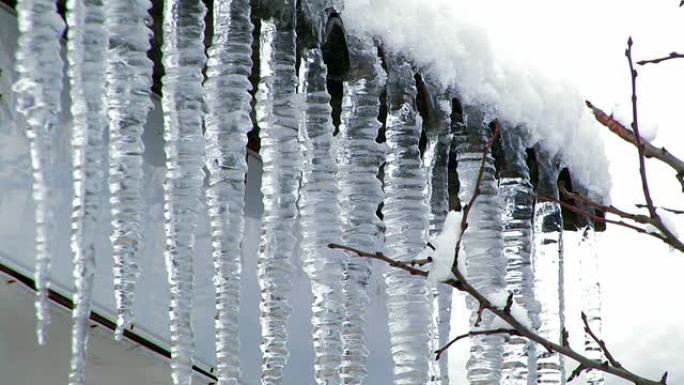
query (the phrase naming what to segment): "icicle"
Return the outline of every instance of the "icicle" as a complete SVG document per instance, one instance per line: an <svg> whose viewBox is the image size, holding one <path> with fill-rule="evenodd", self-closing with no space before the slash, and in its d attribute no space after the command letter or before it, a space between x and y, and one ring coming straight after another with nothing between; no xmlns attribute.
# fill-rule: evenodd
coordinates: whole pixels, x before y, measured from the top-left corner
<svg viewBox="0 0 684 385"><path fill-rule="evenodd" d="M60 95L62 88L63 62L60 55L60 40L65 26L57 11L55 2L47 0L18 0L16 7L18 19L19 36L16 57L17 80L13 88L17 95L17 109L26 119L27 136L29 140L33 183L32 185L35 208L36 232L36 263L34 275L37 293L36 308L38 344L44 345L46 341L46 328L50 321L48 305L49 274L53 244L54 213L50 199L53 182L51 167L53 163L53 144L56 139L55 131L61 109Z"/></svg>
<svg viewBox="0 0 684 385"><path fill-rule="evenodd" d="M69 385L84 385L87 346L95 264L94 236L98 218L101 188L104 184L103 160L104 142L104 130L107 124L105 93L105 61L107 46L107 37L104 26L104 9L102 0L69 0L67 4L68 39L67 43L71 92L71 110L74 121L72 137L73 161L73 185L74 189L73 204L71 245L74 268L73 273L75 285L71 350L71 367L69 375Z"/></svg>
<svg viewBox="0 0 684 385"><path fill-rule="evenodd" d="M431 94L429 106L431 120L423 122L428 140L427 148L423 160L428 169L431 209L429 217L430 237L435 237L440 233L449 208L448 173L449 154L452 138L450 130L451 122L451 100L450 93L439 86L436 80L428 76L424 79ZM446 285L438 285L433 292L432 345L430 350L434 351L445 345L449 340L452 288ZM448 385L448 353L444 352L439 361L430 360L430 383Z"/></svg>
<svg viewBox="0 0 684 385"><path fill-rule="evenodd" d="M206 117L206 165L209 171L209 185L207 192L212 238L217 315L215 319L217 375L219 385L237 385L240 375L238 322L241 266L241 246L244 230L244 214L247 132L253 127L250 116L251 106L250 84L252 31L249 0L214 1L213 13L214 31L213 43L208 52L206 91L205 99L208 110Z"/></svg>
<svg viewBox="0 0 684 385"><path fill-rule="evenodd" d="M503 206L502 218L504 247L503 253L507 260L506 277L506 290L514 295L514 300L526 310L533 326L538 327L538 305L534 299L533 286L533 276L531 268L532 222L534 199L534 192L530 180L529 170L525 160L526 150L523 139L523 132L520 128L504 127L501 136L504 160L500 176L499 190ZM535 346L525 338L510 335L504 347L504 357L501 383L508 385L527 385L530 376L528 368L536 366Z"/></svg>
<svg viewBox="0 0 684 385"><path fill-rule="evenodd" d="M279 20L271 19L263 20L261 27L260 78L256 110L261 133L261 151L263 162L262 190L264 207L260 251L258 259L258 279L261 290L262 374L262 384L280 384L288 356L287 341L287 320L292 310L287 301L291 286L292 268L291 260L296 240L292 230L295 226L300 170L300 150L298 140L299 111L295 92L297 84L295 68L295 2L283 3L279 13L283 18Z"/></svg>
<svg viewBox="0 0 684 385"><path fill-rule="evenodd" d="M342 103L341 121L338 137L338 178L340 213L342 225L342 240L345 245L370 250L382 250L382 224L376 214L377 209L383 198L382 184L378 178L378 169L385 156L385 146L375 141L382 123L377 120L381 95L386 79L376 49L369 38L362 38L349 35L347 39L351 66L349 80L344 83L344 95ZM345 318L342 331L343 349L341 375L343 384L361 384L367 373L366 365L368 357L365 334L365 317L370 302L369 291L371 264L369 260L358 258L349 258L343 281Z"/></svg>
<svg viewBox="0 0 684 385"><path fill-rule="evenodd" d="M537 201L534 212L534 238L533 255L534 287L535 296L541 306L539 335L553 341L560 342L562 330L564 326L563 304L563 257L562 234L563 225L560 205L553 201ZM558 198L557 182L559 173L558 163L553 159L540 147L536 147L538 170L537 197L547 196ZM544 349L537 349L537 384L564 384L566 379L564 371L564 359L559 353L550 353Z"/></svg>
<svg viewBox="0 0 684 385"><path fill-rule="evenodd" d="M327 248L327 244L340 242L341 230L339 216L339 207L336 201L338 194L336 179L337 167L332 154L333 127L331 117L330 97L326 87L326 69L320 49L311 49L303 56L300 74L300 91L306 103L303 119L300 126L300 134L304 156L299 206L301 218L300 222L302 239L301 246L303 251L304 269L311 279L313 297L312 318L315 359L314 363L315 381L321 385L332 385L340 383L339 371L342 351L341 330L344 313L342 290L342 280L345 263L344 254Z"/></svg>
<svg viewBox="0 0 684 385"><path fill-rule="evenodd" d="M463 236L463 246L466 253L467 276L471 284L485 295L499 293L505 288L505 259L502 253L503 248L501 218L502 209L495 177L494 161L491 155L487 155L483 177L480 187L481 193L468 214L468 227ZM475 107L467 107L464 115L465 123L455 134L457 149L457 170L460 183L459 197L462 204L467 204L475 190L483 154L482 148L491 135L490 130L485 123L483 113ZM504 336L485 336L471 339L471 354L467 364L467 375L471 385L499 384ZM471 327L477 318L478 302L469 296L466 303L471 311ZM485 314L479 327L486 329L493 319L492 315Z"/></svg>
<svg viewBox="0 0 684 385"><path fill-rule="evenodd" d="M135 284L138 274L138 258L141 245L141 189L143 174L143 145L141 137L148 114L153 105L150 98L153 64L147 56L152 32L147 26L151 2L147 0L105 0L105 23L109 37L109 48L107 54L107 91L109 124L109 184L112 224L113 232L111 236L114 264L113 272L117 319L115 338L119 340L123 337L124 328L132 327Z"/></svg>
<svg viewBox="0 0 684 385"><path fill-rule="evenodd" d="M200 195L204 176L202 171L204 146L202 134L202 71L206 58L204 51L204 17L207 10L201 0L172 0L164 3L164 40L162 48L163 62L166 72L162 80L163 84L164 133L167 171L164 187L164 207L166 242L165 256L171 297L170 310L171 348L171 362L173 382L177 385L191 383L193 339L191 324L191 302L193 294L193 261L195 234Z"/></svg>
<svg viewBox="0 0 684 385"><path fill-rule="evenodd" d="M392 259L403 261L414 259L425 247L428 224L427 187L427 175L421 162L418 146L422 124L416 110L416 91L413 71L410 64L401 58L390 55L388 59L388 110L386 135L388 147L387 164L385 168L385 186L386 198L383 210L386 227L386 252ZM433 359L428 325L431 321L431 305L426 282L397 269L390 269L385 275L391 346L393 354L395 385L427 383L429 362Z"/></svg>
<svg viewBox="0 0 684 385"><path fill-rule="evenodd" d="M593 220L578 215L577 219L581 233L574 255L578 256L580 263L580 276L583 304L582 310L587 317L587 321L593 332L600 336L602 327L601 306L601 290L599 276L599 259L596 248L596 235ZM584 349L587 357L592 359L601 361L605 360L602 350L589 334L585 332L584 339ZM588 385L603 385L605 381L603 372L593 370L585 373ZM575 191L584 195L588 195L587 189L575 183L574 187ZM584 211L593 212L592 208L587 207L580 202L576 202L577 206Z"/></svg>

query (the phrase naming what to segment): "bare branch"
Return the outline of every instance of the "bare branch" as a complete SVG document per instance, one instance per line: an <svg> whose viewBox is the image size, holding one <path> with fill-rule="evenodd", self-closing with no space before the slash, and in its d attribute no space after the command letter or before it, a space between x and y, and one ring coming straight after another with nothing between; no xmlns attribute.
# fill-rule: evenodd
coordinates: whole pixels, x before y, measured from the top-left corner
<svg viewBox="0 0 684 385"><path fill-rule="evenodd" d="M379 252L375 253L370 253L359 250L348 246L331 243L332 244L328 244L328 248L335 249L339 249L351 252L361 257L365 257L382 261L388 264L393 267L399 268L410 273L412 275L416 275L424 277L427 277L428 273L413 267L403 262L394 260L390 258Z"/></svg>
<svg viewBox="0 0 684 385"><path fill-rule="evenodd" d="M641 146L645 157L658 159L672 168L676 173L676 178L682 186L682 190L684 193L684 161L678 158L671 153L664 147L658 148L643 138L640 138ZM606 114L605 112L588 101L586 101L586 105L591 109L597 121L606 127L612 132L625 141L635 146L637 143L634 133L617 120L611 115Z"/></svg>
<svg viewBox="0 0 684 385"><path fill-rule="evenodd" d="M667 56L663 57L654 59L646 60L642 60L637 62L638 65L653 64L658 64L658 63L674 59L679 59L684 58L684 54L681 54L676 52L672 52Z"/></svg>
<svg viewBox="0 0 684 385"><path fill-rule="evenodd" d="M440 359L442 354L452 345L462 339L469 337L484 335L509 334L507 335L519 335L518 331L514 329L497 328L499 329L484 330L478 331L473 331L460 335L449 341L446 345L435 351L436 356L436 360Z"/></svg>
<svg viewBox="0 0 684 385"><path fill-rule="evenodd" d="M681 210L669 208L661 206L657 206L657 209L667 211L677 215L681 215L684 214L684 210ZM638 208L646 208L646 206L642 204L636 204L634 205Z"/></svg>
<svg viewBox="0 0 684 385"><path fill-rule="evenodd" d="M599 346L611 365L618 368L622 368L622 366L612 355L607 348L605 343L603 340L599 339L597 335L593 331L589 325L586 314L582 311L581 316L584 325L584 329Z"/></svg>

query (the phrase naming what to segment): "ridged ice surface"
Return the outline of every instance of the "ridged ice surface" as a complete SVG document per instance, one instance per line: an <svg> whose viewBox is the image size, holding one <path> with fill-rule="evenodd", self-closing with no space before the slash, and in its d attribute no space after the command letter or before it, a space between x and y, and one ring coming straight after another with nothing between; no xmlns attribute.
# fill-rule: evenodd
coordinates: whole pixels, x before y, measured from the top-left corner
<svg viewBox="0 0 684 385"><path fill-rule="evenodd" d="M383 226L375 213L384 196L381 183L377 176L386 151L385 146L375 141L382 123L377 120L381 94L385 85L386 77L375 48L370 39L348 36L351 66L350 79L345 82L340 125L337 137L338 155L337 159L340 214L343 244L365 250L382 250L382 238ZM343 348L341 372L342 384L361 384L367 373L366 365L368 358L365 333L366 327L366 315L370 304L369 289L371 273L371 262L362 258L350 258L347 262L343 283L345 315L342 334Z"/></svg>
<svg viewBox="0 0 684 385"><path fill-rule="evenodd" d="M166 72L162 80L163 86L164 133L167 171L164 186L164 209L166 242L165 255L170 292L171 363L173 381L175 385L191 384L192 366L193 336L191 326L191 301L193 294L193 259L197 219L204 174L202 170L204 147L202 131L202 72L206 59L204 52L204 17L207 10L201 0L173 0L164 3L164 15L163 19L164 37L162 49L164 67Z"/></svg>
<svg viewBox="0 0 684 385"><path fill-rule="evenodd" d="M430 190L429 234L432 239L442 232L442 228L449 208L448 173L449 154L452 140L450 129L451 123L451 99L449 93L435 85L428 79L433 96L432 101L433 121L431 126L423 128L427 132L428 144L422 159L428 168L428 179ZM431 350L436 350L445 345L449 340L451 304L452 300L452 288L447 285L438 285L432 292L433 297L432 340ZM438 360L430 360L430 384L448 384L448 350Z"/></svg>
<svg viewBox="0 0 684 385"><path fill-rule="evenodd" d="M299 202L302 256L305 270L311 280L313 298L312 317L314 353L314 379L318 385L332 385L341 383L339 372L341 362L342 346L341 335L344 312L342 281L346 259L344 254L328 248L327 244L340 242L341 230L339 214L339 207L337 203L338 189L336 178L337 169L332 148L334 127L331 118L330 96L327 91L326 84L327 68L324 64L321 49L310 49L302 58L300 73L300 91L305 101L303 118L300 124L300 138L303 152L302 177Z"/></svg>
<svg viewBox="0 0 684 385"><path fill-rule="evenodd" d="M582 286L583 312L586 314L588 323L592 330L596 335L601 336L602 327L601 304L601 290L599 276L599 257L597 253L596 235L592 226L588 225L581 229L582 235L575 254L580 258L581 273L580 277ZM605 359L599 346L588 333L585 333L584 344L585 355L589 358L602 361ZM585 377L588 385L603 385L605 381L603 372L593 370L585 373Z"/></svg>
<svg viewBox="0 0 684 385"><path fill-rule="evenodd" d="M69 66L68 72L71 86L71 110L74 122L71 144L73 160L73 201L71 246L74 268L73 272L75 287L72 330L71 355L71 365L69 377L69 385L85 385L85 376L86 357L92 294L95 269L95 234L101 200L100 195L104 182L103 162L104 158L104 132L107 125L105 93L105 59L107 48L107 37L104 25L104 9L102 0L69 0L67 4L67 22L68 26L67 55Z"/></svg>
<svg viewBox="0 0 684 385"><path fill-rule="evenodd" d="M106 68L107 74L106 90L108 102L109 132L109 184L112 225L113 232L111 236L114 264L113 273L117 318L116 339L122 339L124 329L132 326L133 318L132 307L134 299L136 278L139 274L138 263L142 237L141 210L141 193L143 173L143 143L141 138L148 113L153 106L150 98L153 64L146 54L150 48L151 30L147 27L151 2L147 0L105 0L105 23L109 37Z"/></svg>
<svg viewBox="0 0 684 385"><path fill-rule="evenodd" d="M463 236L463 246L466 253L467 278L472 285L485 295L492 294L505 288L505 269L506 261L502 253L503 244L501 218L502 209L495 176L494 161L491 155L487 155L481 186L481 193L468 214L468 227ZM483 113L472 107L465 110L465 126L454 134L457 147L457 170L460 183L459 198L463 205L468 203L475 189L483 154L482 148L491 135L489 128L485 125ZM467 376L471 385L497 384L500 380L504 337L496 335L471 338L471 346L470 357L467 363ZM471 327L477 318L478 302L469 296L466 301L471 314ZM479 327L486 329L494 317L485 315Z"/></svg>
<svg viewBox="0 0 684 385"><path fill-rule="evenodd" d="M506 275L506 290L514 295L514 300L527 312L533 326L538 325L538 305L535 300L533 287L534 279L531 268L532 226L534 199L534 192L530 181L529 170L525 161L526 150L521 131L515 128L505 127L501 135L501 140L505 164L501 173L499 189L503 207L502 218L504 247L503 253L507 260ZM530 367L534 368L536 364L535 346L525 338L510 335L505 343L501 383L508 385L527 385L530 378Z"/></svg>
<svg viewBox="0 0 684 385"><path fill-rule="evenodd" d="M538 332L540 336L560 344L561 338L561 331L564 325L563 311L562 250L562 221L560 205L555 202L537 202L534 211L534 249L533 261L535 296L540 305L540 326ZM559 353L552 353L540 348L537 352L537 384L565 384L564 359Z"/></svg>
<svg viewBox="0 0 684 385"><path fill-rule="evenodd" d="M258 281L261 292L262 374L261 382L265 385L282 384L283 369L288 359L287 338L287 320L292 311L287 295L291 292L293 266L291 260L296 240L294 231L297 214L297 204L300 173L300 150L298 140L299 111L296 98L295 43L296 37L293 24L280 22L271 19L262 21L261 27L260 78L256 109L261 139L261 154L263 161L262 189L264 208L262 223L262 233L258 263ZM294 4L283 6L290 15L294 15Z"/></svg>
<svg viewBox="0 0 684 385"><path fill-rule="evenodd" d="M250 116L251 84L248 78L251 71L251 51L253 25L250 20L250 6L248 0L232 0L223 2L215 2L213 10L214 35L212 44L208 51L206 90L205 99L208 111L205 119L206 129L206 165L209 172L209 185L206 191L209 209L214 267L214 283L216 294L215 340L216 344L216 374L219 385L238 385L240 373L238 316L240 303L241 245L244 231L245 181L247 168L246 157L247 133L252 127Z"/></svg>
<svg viewBox="0 0 684 385"><path fill-rule="evenodd" d="M421 162L418 146L422 126L415 107L416 88L411 65L402 59L390 56L388 66L388 110L386 135L388 150L384 181L386 196L383 211L386 228L386 254L393 259L403 261L414 259L424 249L427 238L429 208L428 204L427 173ZM423 384L428 382L429 361L433 359L430 329L432 305L430 301L431 294L425 280L411 276L399 269L391 269L384 275L387 286L387 303L391 349L394 366L395 384Z"/></svg>
<svg viewBox="0 0 684 385"><path fill-rule="evenodd" d="M48 304L49 274L53 243L54 212L49 199L53 189L53 184L51 167L53 163L53 144L57 137L55 132L61 107L60 95L62 88L63 62L60 56L60 41L64 28L64 23L58 14L55 1L45 0L18 0L16 6L19 32L18 47L16 54L16 64L17 78L13 88L16 94L17 111L26 118L26 134L29 140L32 175L32 194L35 206L36 234L35 282L37 294L35 306L37 321L37 337L39 344L43 345L46 341L46 329L49 322Z"/></svg>

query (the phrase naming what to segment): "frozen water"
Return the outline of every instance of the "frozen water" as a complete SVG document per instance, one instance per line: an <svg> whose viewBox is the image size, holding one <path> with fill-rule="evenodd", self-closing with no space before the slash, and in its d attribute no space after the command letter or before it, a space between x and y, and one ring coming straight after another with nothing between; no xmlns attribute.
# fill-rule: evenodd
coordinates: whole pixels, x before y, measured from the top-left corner
<svg viewBox="0 0 684 385"><path fill-rule="evenodd" d="M581 229L582 233L575 254L579 257L581 269L580 280L581 278L583 305L583 311L587 317L587 321L592 330L596 335L601 336L602 328L601 303L601 288L599 280L599 257L597 253L597 248L596 235L592 226L588 225ZM589 334L585 332L584 341L584 348L586 356L591 359L603 361L604 357L601 349ZM588 385L603 385L605 381L603 372L594 370L585 373Z"/></svg>
<svg viewBox="0 0 684 385"><path fill-rule="evenodd" d="M205 99L207 110L205 120L206 156L205 163L210 175L206 193L209 209L214 267L214 285L216 292L216 305L215 332L217 376L219 385L237 385L240 377L239 342L239 332L238 328L240 299L241 247L244 231L245 181L247 166L246 158L247 132L252 128L250 84L249 77L252 67L251 52L253 26L250 20L250 5L248 0L233 0L224 2L215 2L213 10L214 35L212 44L208 51L208 56L205 87Z"/></svg>
<svg viewBox="0 0 684 385"><path fill-rule="evenodd" d="M336 180L337 169L332 147L334 129L331 118L330 96L327 91L326 84L327 68L323 62L322 50L316 48L307 51L303 57L300 72L300 91L305 103L300 129L300 138L302 145L303 159L299 206L300 214L301 244L305 271L311 279L313 297L312 314L314 352L314 378L317 384L324 385L340 384L341 379L339 374L342 351L341 333L344 310L342 283L346 257L343 253L327 248L328 243L340 243L341 226L337 201L338 187Z"/></svg>
<svg viewBox="0 0 684 385"><path fill-rule="evenodd" d="M56 137L58 115L61 111L60 96L62 88L63 63L60 53L60 41L64 28L64 23L58 14L55 2L47 0L18 0L16 6L20 34L16 56L17 79L13 88L16 94L17 111L24 116L26 123L26 134L29 140L31 164L33 181L32 194L35 205L36 237L36 265L34 274L37 297L35 305L37 321L37 340L40 345L46 344L46 328L49 323L49 318L47 298L51 258L53 252L54 210L50 198L54 182L51 166L54 162L53 143Z"/></svg>
<svg viewBox="0 0 684 385"><path fill-rule="evenodd" d="M503 247L501 217L502 210L495 177L494 160L489 153L485 159L482 182L480 186L480 194L470 211L468 218L468 227L463 236L463 247L466 255L467 279L478 291L487 296L505 288L504 280L506 261L502 253ZM465 204L470 200L475 190L483 155L483 146L491 135L490 131L485 122L485 117L478 108L469 107L465 108L465 125L459 125L455 135L457 150L457 170L460 182L459 199ZM467 363L468 379L472 385L499 383L502 362L503 336L471 337L471 355ZM473 298L468 298L467 303L471 313L471 327L477 319L478 302ZM492 315L484 314L481 325L486 328L492 321Z"/></svg>
<svg viewBox="0 0 684 385"><path fill-rule="evenodd" d="M430 191L430 205L431 209L429 217L430 229L430 236L435 237L443 231L442 226L449 209L448 170L449 156L452 140L450 129L451 125L451 96L449 92L440 86L436 80L431 77L426 77L425 82L430 93L430 109L432 120L424 123L424 128L428 141L427 147L423 157L429 173L428 179ZM432 321L433 337L433 343L432 350L436 350L447 343L450 329L450 319L452 288L447 285L437 285L433 292L433 317ZM448 352L445 352L441 357L439 362L431 361L431 378L435 377L434 384L448 384ZM450 275L451 263L447 268ZM455 246L450 250L453 255Z"/></svg>
<svg viewBox="0 0 684 385"><path fill-rule="evenodd" d="M540 326L538 332L540 336L555 342L560 342L562 329L564 325L563 310L562 287L562 221L560 205L556 202L550 201L543 201L536 204L534 212L534 249L533 261L535 297L540 302ZM561 384L565 382L564 363L563 357L557 353L551 353L543 349L537 349L537 384Z"/></svg>
<svg viewBox="0 0 684 385"><path fill-rule="evenodd" d="M70 385L85 385L85 375L86 355L95 266L95 237L101 201L101 191L104 184L104 132L107 124L105 92L105 59L107 48L107 37L104 25L104 9L102 0L69 0L67 4L67 20L68 28L67 53L71 91L71 110L74 122L71 144L73 160L73 201L71 247L74 267L73 273L75 287L72 332Z"/></svg>
<svg viewBox="0 0 684 385"><path fill-rule="evenodd" d="M381 183L377 176L380 165L384 158L386 147L375 140L381 125L377 118L380 104L380 96L385 85L386 77L379 58L370 38L349 35L347 41L350 53L350 77L344 84L344 95L342 103L341 122L336 140L338 149L338 177L340 216L342 223L342 240L344 244L361 249L382 250L383 225L376 215L376 211L384 196ZM362 383L367 373L368 350L366 346L365 320L370 300L369 296L371 271L370 260L359 258L349 258L343 280L345 318L342 332L343 350L341 371L342 383L355 385Z"/></svg>
<svg viewBox="0 0 684 385"><path fill-rule="evenodd" d="M292 256L296 240L292 230L295 226L300 172L300 149L298 139L298 129L300 113L296 92L297 82L295 66L296 37L293 23L294 7L293 3L283 3L283 20L263 20L261 26L260 79L256 109L258 122L261 130L261 153L263 162L262 188L264 208L262 224L262 234L258 264L258 278L261 291L262 373L262 385L282 384L283 371L288 359L287 338L287 320L292 311L288 298L292 285Z"/></svg>
<svg viewBox="0 0 684 385"><path fill-rule="evenodd" d="M106 88L109 123L109 183L112 232L111 239L114 263L113 271L117 318L116 339L122 339L124 329L133 326L133 306L142 236L141 231L143 167L143 143L141 138L148 113L152 107L151 92L153 62L147 57L152 33L147 26L151 1L105 0L105 20L109 41L106 63L107 79Z"/></svg>
<svg viewBox="0 0 684 385"><path fill-rule="evenodd" d="M512 127L504 127L501 137L504 159L499 186L503 207L502 217L504 246L503 253L507 260L506 275L506 287L509 292L513 293L515 304L521 306L526 312L524 319L537 319L538 305L534 299L533 286L533 276L531 267L532 223L534 200L534 193L525 159L526 152L522 130ZM527 385L529 376L529 366L536 366L535 346L525 338L517 336L509 336L504 347L504 358L502 370L502 384L513 385Z"/></svg>
<svg viewBox="0 0 684 385"><path fill-rule="evenodd" d="M386 226L386 254L395 260L404 261L414 259L424 247L427 237L429 211L426 168L421 161L418 145L421 131L421 122L415 106L416 91L413 68L401 57L387 55L388 69L387 93L388 105L387 128L386 134L388 150L384 181L386 196L383 212ZM429 361L433 359L431 348L431 336L427 327L431 322L431 306L429 289L424 280L413 277L398 269L391 269L385 275L388 296L387 301L390 334L394 365L395 385L425 383L429 380L428 375Z"/></svg>
<svg viewBox="0 0 684 385"><path fill-rule="evenodd" d="M533 143L543 140L543 145L553 154L560 151L564 161L575 175L597 196L605 196L611 186L607 159L601 140L596 140L595 124L583 103L584 99L575 87L560 80L557 75L545 76L548 72L534 69L500 53L489 37L492 28L490 20L477 21L466 12L473 2L458 0L434 0L427 2L408 0L346 0L344 11L345 28L352 33L367 33L378 37L386 49L408 55L411 61L436 77L446 86L454 86L463 104L486 106L501 119L513 125L523 124L530 135L529 139Z"/></svg>
<svg viewBox="0 0 684 385"><path fill-rule="evenodd" d="M193 334L191 327L191 302L193 294L193 262L197 219L204 176L202 169L203 163L204 144L202 132L203 103L202 72L206 59L204 51L204 17L207 9L200 0L173 0L164 3L164 40L162 49L165 74L162 80L163 85L164 133L167 171L164 186L164 208L166 243L165 256L171 299L170 303L171 355L172 378L175 385L190 385L192 377Z"/></svg>

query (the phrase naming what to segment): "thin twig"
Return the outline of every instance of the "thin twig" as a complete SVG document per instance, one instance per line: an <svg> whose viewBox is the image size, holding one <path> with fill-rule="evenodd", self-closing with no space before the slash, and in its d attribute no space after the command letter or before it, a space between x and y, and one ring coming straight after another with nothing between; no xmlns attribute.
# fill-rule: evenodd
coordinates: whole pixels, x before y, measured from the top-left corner
<svg viewBox="0 0 684 385"><path fill-rule="evenodd" d="M674 59L679 59L684 58L684 54L679 53L675 52L671 52L668 56L647 60L642 60L637 62L638 65L655 64Z"/></svg>
<svg viewBox="0 0 684 385"><path fill-rule="evenodd" d="M444 351L448 350L449 347L460 340L469 337L485 335L507 334L510 335L520 335L518 331L514 329L498 328L497 329L474 331L462 334L454 338L445 345L439 349L435 351L436 356L435 360L439 360Z"/></svg>
<svg viewBox="0 0 684 385"><path fill-rule="evenodd" d="M427 277L428 273L419 269L413 267L403 262L394 260L386 256L382 253L378 252L374 253L370 253L362 251L352 247L348 246L333 243L326 245L331 249L339 249L351 252L361 257L365 257L382 261L388 264L393 267L399 268L408 272L412 275L416 275L420 276Z"/></svg>
<svg viewBox="0 0 684 385"><path fill-rule="evenodd" d="M684 210L681 210L669 208L661 206L658 206L657 209L667 211L677 215L681 215L684 214ZM646 206L642 204L636 204L634 205L638 208L646 208Z"/></svg>
<svg viewBox="0 0 684 385"><path fill-rule="evenodd" d="M618 368L622 368L622 366L612 355L608 349L604 341L598 338L598 337L593 331L589 325L586 314L582 311L581 316L584 325L584 329L590 336L598 345L611 365Z"/></svg>
<svg viewBox="0 0 684 385"><path fill-rule="evenodd" d="M634 68L632 57L632 51L633 41L631 37L629 37L625 54L627 58L629 66L631 78L631 86L632 94L631 98L632 106L632 115L633 121L631 125L635 138L639 161L639 167L643 193L651 217L655 219L658 217L651 195L648 181L645 162L644 151L642 145L642 139L639 132L638 115L637 101L636 80L638 73Z"/></svg>

